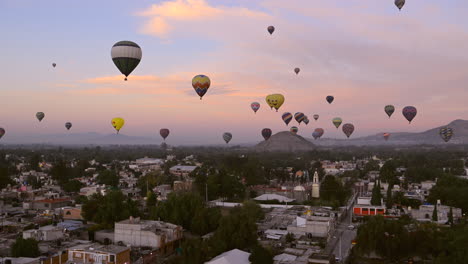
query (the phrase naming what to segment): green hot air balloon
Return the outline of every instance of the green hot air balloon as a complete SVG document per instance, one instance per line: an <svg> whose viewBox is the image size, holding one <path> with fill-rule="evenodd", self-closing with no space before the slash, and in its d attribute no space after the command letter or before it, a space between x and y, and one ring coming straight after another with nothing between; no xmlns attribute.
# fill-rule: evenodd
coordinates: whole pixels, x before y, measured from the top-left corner
<svg viewBox="0 0 468 264"><path fill-rule="evenodd" d="M142 51L138 44L131 41L119 41L112 46L111 52L111 56L113 61L116 66L125 77L126 81L129 74L137 67L141 60L142 56Z"/></svg>
<svg viewBox="0 0 468 264"><path fill-rule="evenodd" d="M42 112L37 112L36 114L36 118L40 121L42 121L45 116L46 115Z"/></svg>
<svg viewBox="0 0 468 264"><path fill-rule="evenodd" d="M342 119L338 117L337 117L333 119L332 122L335 126L337 129L338 129L342 122Z"/></svg>
<svg viewBox="0 0 468 264"><path fill-rule="evenodd" d="M395 107L392 105L386 105L384 108L385 113L389 116L389 119L395 111Z"/></svg>

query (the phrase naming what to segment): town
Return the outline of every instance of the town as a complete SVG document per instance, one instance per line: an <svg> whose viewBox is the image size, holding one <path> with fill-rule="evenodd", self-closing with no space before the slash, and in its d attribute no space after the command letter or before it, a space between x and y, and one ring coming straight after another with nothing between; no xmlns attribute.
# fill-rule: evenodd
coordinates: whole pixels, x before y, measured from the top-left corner
<svg viewBox="0 0 468 264"><path fill-rule="evenodd" d="M466 220L468 184L465 152L450 150L439 151L410 149L375 151L358 149L329 151L321 150L297 154L251 153L240 148L229 150L222 149L119 147L71 148L45 147L28 149L3 149L0 154L1 263L19 264L106 263L124 264L137 263L309 263L381 263L374 260L404 261L410 263L456 260L456 252L464 253L463 243L450 243L452 239L468 239Z"/></svg>

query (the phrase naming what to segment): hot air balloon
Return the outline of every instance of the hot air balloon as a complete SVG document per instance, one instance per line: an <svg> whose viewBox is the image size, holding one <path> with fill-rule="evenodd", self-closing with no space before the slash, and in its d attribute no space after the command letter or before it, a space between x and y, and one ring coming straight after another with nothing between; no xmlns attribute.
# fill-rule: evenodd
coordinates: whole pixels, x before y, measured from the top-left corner
<svg viewBox="0 0 468 264"><path fill-rule="evenodd" d="M37 112L36 114L36 118L40 121L42 121L45 116L46 115L42 112Z"/></svg>
<svg viewBox="0 0 468 264"><path fill-rule="evenodd" d="M324 129L320 128L317 128L313 131L315 132L319 139L322 135L323 137L324 131Z"/></svg>
<svg viewBox="0 0 468 264"><path fill-rule="evenodd" d="M72 128L72 123L70 122L66 122L65 125L66 129L69 130L70 130L71 126Z"/></svg>
<svg viewBox="0 0 468 264"><path fill-rule="evenodd" d="M56 63L52 63L52 66L55 68L56 67Z"/></svg>
<svg viewBox="0 0 468 264"><path fill-rule="evenodd" d="M112 46L111 52L111 56L114 63L121 73L125 76L126 81L129 74L130 75L133 70L137 67L141 60L142 56L142 51L139 45L131 41L119 41Z"/></svg>
<svg viewBox="0 0 468 264"><path fill-rule="evenodd" d="M289 124L292 119L292 117L293 117L291 113L287 112L285 112L284 114L283 112L282 119L285 123L287 125Z"/></svg>
<svg viewBox="0 0 468 264"><path fill-rule="evenodd" d="M267 29L271 36L271 33L272 35L275 30L275 27L273 26L268 26L268 28Z"/></svg>
<svg viewBox="0 0 468 264"><path fill-rule="evenodd" d="M268 128L264 128L261 133L265 140L267 140L271 137L272 133L272 130Z"/></svg>
<svg viewBox="0 0 468 264"><path fill-rule="evenodd" d="M298 112L294 114L294 117L295 119L298 123L299 124L304 120L305 116L302 112Z"/></svg>
<svg viewBox="0 0 468 264"><path fill-rule="evenodd" d="M285 99L283 95L279 94L271 94L266 97L266 101L268 105L272 108L275 108L277 112L278 110L282 105L283 104Z"/></svg>
<svg viewBox="0 0 468 264"><path fill-rule="evenodd" d="M256 102L252 102L251 105L251 107L255 114L259 109L260 107L260 103Z"/></svg>
<svg viewBox="0 0 468 264"><path fill-rule="evenodd" d="M300 68L295 68L294 71L296 74L297 76L300 71Z"/></svg>
<svg viewBox="0 0 468 264"><path fill-rule="evenodd" d="M117 132L117 134L118 134L120 130L124 125L125 122L123 118L117 117L118 118L113 118L111 122L112 126L114 127Z"/></svg>
<svg viewBox="0 0 468 264"><path fill-rule="evenodd" d="M342 129L344 133L347 137L348 139L351 136L354 131L354 125L350 123L347 123L343 125Z"/></svg>
<svg viewBox="0 0 468 264"><path fill-rule="evenodd" d="M338 129L342 122L342 119L338 117L337 117L333 119L332 122L335 126L337 129Z"/></svg>
<svg viewBox="0 0 468 264"><path fill-rule="evenodd" d="M389 119L394 112L395 110L395 107L392 105L386 105L384 109L386 113L389 117Z"/></svg>
<svg viewBox="0 0 468 264"><path fill-rule="evenodd" d="M307 126L309 122L309 120L307 116L306 115L303 121Z"/></svg>
<svg viewBox="0 0 468 264"><path fill-rule="evenodd" d="M6 132L4 128L0 128L0 139L4 136Z"/></svg>
<svg viewBox="0 0 468 264"><path fill-rule="evenodd" d="M170 133L170 130L166 128L162 128L164 129L160 129L160 134L164 141L166 138L167 138Z"/></svg>
<svg viewBox="0 0 468 264"><path fill-rule="evenodd" d="M198 95L200 96L200 100L201 100L208 90L210 86L211 82L208 76L204 75L196 75L192 80L192 85Z"/></svg>
<svg viewBox="0 0 468 264"><path fill-rule="evenodd" d="M384 133L383 136L386 141L388 140L391 134L389 133Z"/></svg>
<svg viewBox="0 0 468 264"><path fill-rule="evenodd" d="M314 114L313 117L316 121L319 119L319 115L318 114Z"/></svg>
<svg viewBox="0 0 468 264"><path fill-rule="evenodd" d="M326 101L330 104L334 101L334 97L329 95L329 96L326 97Z"/></svg>
<svg viewBox="0 0 468 264"><path fill-rule="evenodd" d="M229 143L232 138L232 134L228 132L226 132L223 134L223 138L227 145Z"/></svg>
<svg viewBox="0 0 468 264"><path fill-rule="evenodd" d="M400 12L405 3L405 0L395 0L395 5L399 8Z"/></svg>
<svg viewBox="0 0 468 264"><path fill-rule="evenodd" d="M319 138L318 132L317 131L313 131L315 132L312 132L312 137L316 140L318 138Z"/></svg>
<svg viewBox="0 0 468 264"><path fill-rule="evenodd" d="M417 109L415 107L411 106L406 106L402 111L403 115L409 122L410 124L413 119L414 119L417 114Z"/></svg>
<svg viewBox="0 0 468 264"><path fill-rule="evenodd" d="M442 139L446 142L450 141L451 137L452 139L453 133L453 129L449 127L442 127L444 128L440 128L440 135Z"/></svg>
<svg viewBox="0 0 468 264"><path fill-rule="evenodd" d="M290 129L290 133L291 132L295 134L299 133L298 132L298 128L296 126L292 126Z"/></svg>

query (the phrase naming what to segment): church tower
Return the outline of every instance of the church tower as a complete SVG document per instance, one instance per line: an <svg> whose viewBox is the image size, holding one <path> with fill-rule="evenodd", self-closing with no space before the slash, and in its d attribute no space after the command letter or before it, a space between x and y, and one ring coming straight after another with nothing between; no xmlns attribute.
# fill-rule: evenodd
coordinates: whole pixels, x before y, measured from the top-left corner
<svg viewBox="0 0 468 264"><path fill-rule="evenodd" d="M320 187L319 178L317 170L316 170L313 177L312 186L312 198L320 198Z"/></svg>

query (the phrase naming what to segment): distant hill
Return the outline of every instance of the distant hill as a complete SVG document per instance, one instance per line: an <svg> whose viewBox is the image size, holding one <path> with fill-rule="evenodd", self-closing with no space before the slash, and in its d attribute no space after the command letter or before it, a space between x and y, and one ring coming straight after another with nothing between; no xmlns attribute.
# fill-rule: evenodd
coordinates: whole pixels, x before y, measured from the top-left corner
<svg viewBox="0 0 468 264"><path fill-rule="evenodd" d="M307 151L315 149L315 146L311 142L304 138L291 132L287 131L283 131L271 136L268 140L262 142L253 147L254 150L260 152L266 151L268 152L273 151L296 152Z"/></svg>
<svg viewBox="0 0 468 264"><path fill-rule="evenodd" d="M447 125L440 126L426 131L417 133L401 132L390 132L391 135L388 141L385 141L383 137L383 133L379 133L374 135L358 138L353 138L341 140L331 139L326 138L314 141L315 144L323 146L344 145L415 145L426 144L430 145L445 144L468 144L468 120L463 120L459 119L454 121L453 121ZM454 131L454 135L449 143L445 143L441 138L439 134L440 127L451 127Z"/></svg>

